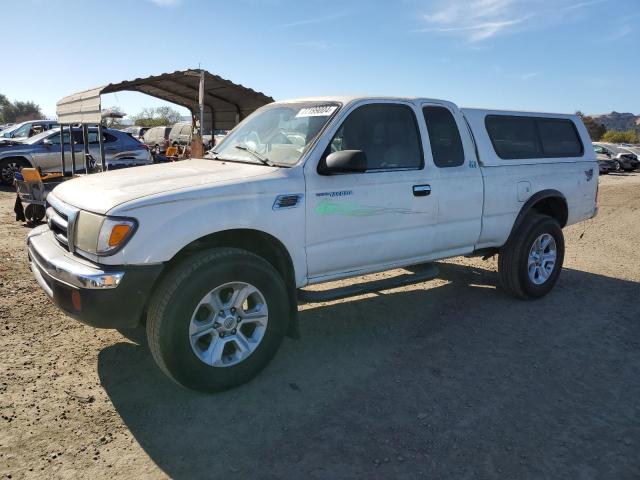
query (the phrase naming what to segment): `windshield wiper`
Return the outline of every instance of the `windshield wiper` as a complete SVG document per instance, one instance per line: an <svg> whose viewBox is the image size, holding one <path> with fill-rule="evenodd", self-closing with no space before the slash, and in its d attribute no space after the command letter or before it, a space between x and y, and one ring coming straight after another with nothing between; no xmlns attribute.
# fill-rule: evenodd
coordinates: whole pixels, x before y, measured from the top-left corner
<svg viewBox="0 0 640 480"><path fill-rule="evenodd" d="M259 153L243 145L235 145L235 148L241 150L248 152L265 165L270 166L276 166L275 164L270 161L270 160Z"/></svg>

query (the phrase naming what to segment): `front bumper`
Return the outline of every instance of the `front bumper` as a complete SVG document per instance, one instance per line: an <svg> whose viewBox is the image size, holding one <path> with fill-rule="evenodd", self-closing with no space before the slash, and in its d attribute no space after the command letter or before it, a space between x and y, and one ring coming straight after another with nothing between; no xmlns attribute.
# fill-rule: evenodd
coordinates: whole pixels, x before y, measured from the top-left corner
<svg viewBox="0 0 640 480"><path fill-rule="evenodd" d="M86 324L101 328L132 328L140 324L148 298L158 277L163 269L163 265L109 267L97 265L70 253L61 247L47 226L42 226L35 229L28 235L27 242L30 267L39 285L56 304L70 316Z"/></svg>

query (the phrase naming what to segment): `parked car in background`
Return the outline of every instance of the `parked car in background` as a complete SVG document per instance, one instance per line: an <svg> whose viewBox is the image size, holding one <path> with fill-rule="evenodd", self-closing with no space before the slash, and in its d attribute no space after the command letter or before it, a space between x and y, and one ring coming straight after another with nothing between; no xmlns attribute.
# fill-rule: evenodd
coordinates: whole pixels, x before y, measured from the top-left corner
<svg viewBox="0 0 640 480"><path fill-rule="evenodd" d="M33 120L24 122L14 125L9 128L2 131L1 134L0 141L6 139L21 139L28 138L58 126L57 121L43 120Z"/></svg>
<svg viewBox="0 0 640 480"><path fill-rule="evenodd" d="M623 151L631 153L635 155L640 159L640 147L635 146L631 145L621 145L620 148Z"/></svg>
<svg viewBox="0 0 640 480"><path fill-rule="evenodd" d="M152 151L155 154L164 154L168 146L170 145L169 140L169 135L172 129L170 126L159 126L151 128L144 133L142 140Z"/></svg>
<svg viewBox="0 0 640 480"><path fill-rule="evenodd" d="M0 137L1 137L4 130L8 129L14 125L14 123L8 123L0 125Z"/></svg>
<svg viewBox="0 0 640 480"><path fill-rule="evenodd" d="M169 144L172 146L182 146L191 145L192 134L193 128L191 122L181 122L174 124L169 135ZM203 134L203 144L206 150L213 148L213 146L217 144L217 139L223 139L227 132L223 130L215 130L215 131Z"/></svg>
<svg viewBox="0 0 640 480"><path fill-rule="evenodd" d="M0 182L5 185L12 185L15 172L24 167L31 167L40 168L43 173L60 171L61 167L60 132L57 128L32 137L21 142L17 141L5 146L0 146ZM106 169L111 170L126 167L151 164L152 160L148 147L135 139L130 135L121 131L112 129L104 129L103 135ZM73 133L78 171L84 169L84 142L81 130L75 129ZM100 153L98 131L95 127L89 129L89 150L96 163L100 161ZM64 135L64 147L67 169L71 170L71 152L69 142L69 131L65 128Z"/></svg>
<svg viewBox="0 0 640 480"><path fill-rule="evenodd" d="M180 122L173 125L170 131L169 136L169 143L171 146L186 145L190 145L191 141L192 131L192 124L189 122Z"/></svg>
<svg viewBox="0 0 640 480"><path fill-rule="evenodd" d="M123 132L128 133L136 139L142 141L142 140L144 133L150 129L150 127L132 126L126 128L122 130Z"/></svg>
<svg viewBox="0 0 640 480"><path fill-rule="evenodd" d="M612 160L609 156L603 153L598 153L594 146L594 150L596 150L596 157L598 162L599 172L601 174L607 174L616 171L619 166L616 161Z"/></svg>
<svg viewBox="0 0 640 480"><path fill-rule="evenodd" d="M614 144L599 142L593 142L594 148L597 154L603 154L607 156L616 163L616 170L632 171L640 168L640 161L636 154L626 151Z"/></svg>

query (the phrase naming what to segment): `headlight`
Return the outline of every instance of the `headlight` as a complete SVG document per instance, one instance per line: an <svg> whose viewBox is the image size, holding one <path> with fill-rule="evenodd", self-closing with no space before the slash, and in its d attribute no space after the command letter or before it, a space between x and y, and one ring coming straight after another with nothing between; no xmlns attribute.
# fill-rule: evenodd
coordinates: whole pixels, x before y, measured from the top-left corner
<svg viewBox="0 0 640 480"><path fill-rule="evenodd" d="M76 219L74 244L77 249L94 255L103 256L111 255L124 246L131 237L137 227L136 219L116 217L107 217L91 213L85 211L81 211Z"/></svg>

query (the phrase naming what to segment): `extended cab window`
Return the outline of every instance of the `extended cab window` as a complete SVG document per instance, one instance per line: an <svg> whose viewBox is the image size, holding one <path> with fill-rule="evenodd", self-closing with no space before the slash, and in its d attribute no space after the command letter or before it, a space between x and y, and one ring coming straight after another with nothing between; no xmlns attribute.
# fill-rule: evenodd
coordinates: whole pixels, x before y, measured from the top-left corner
<svg viewBox="0 0 640 480"><path fill-rule="evenodd" d="M343 123L331 142L331 152L346 150L360 150L364 152L367 158L367 170L396 169L417 169L422 167L423 159L419 133L415 116L412 109L406 105L388 104L375 104L360 107L353 111Z"/></svg>
<svg viewBox="0 0 640 480"><path fill-rule="evenodd" d="M561 119L538 119L537 122L542 145L542 149L546 156L560 157L569 156L582 156L583 152L583 147L577 133L574 125L572 121Z"/></svg>
<svg viewBox="0 0 640 480"><path fill-rule="evenodd" d="M433 158L435 165L440 168L449 167L456 167L464 164L464 151L459 131L453 115L450 110L444 107L436 106L423 107L423 112L429 136Z"/></svg>
<svg viewBox="0 0 640 480"><path fill-rule="evenodd" d="M494 149L499 157L503 159L517 159L571 157L578 157L583 155L583 146L573 122L567 119L500 115L488 115L485 120L485 124Z"/></svg>

